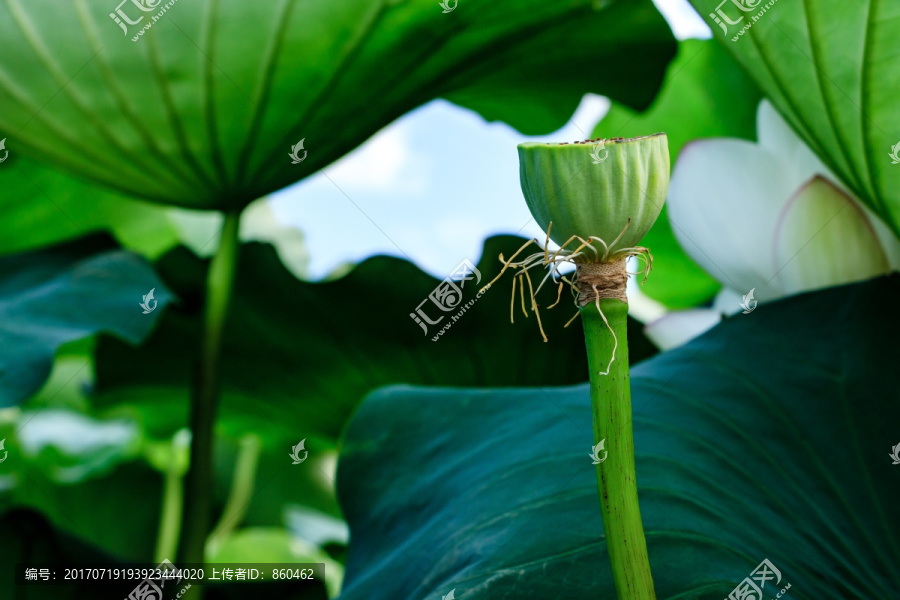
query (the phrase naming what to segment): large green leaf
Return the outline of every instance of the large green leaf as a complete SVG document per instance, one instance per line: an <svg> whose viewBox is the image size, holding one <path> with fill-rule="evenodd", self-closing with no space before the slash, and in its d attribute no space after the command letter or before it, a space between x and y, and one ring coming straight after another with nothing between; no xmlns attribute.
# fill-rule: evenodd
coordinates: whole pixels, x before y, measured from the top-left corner
<svg viewBox="0 0 900 600"><path fill-rule="evenodd" d="M782 573L781 585L763 588L768 599L790 582L789 598L895 598L900 587L900 503L900 477L888 454L900 438L896 348L900 323L892 304L900 291L900 275L780 300L730 319L689 344L646 361L631 371L638 484L656 590L660 598L722 600L767 557ZM439 599L453 590L459 599L615 598L603 535L594 469L588 454L593 443L588 385L553 389L483 390L395 387L379 391L364 402L347 429L339 464L337 490L352 533L342 600L394 598Z"/></svg>
<svg viewBox="0 0 900 600"><path fill-rule="evenodd" d="M149 468L144 462L135 460L118 464L109 474L67 485L61 485L41 469L51 461L45 458L25 458L11 454L9 460L2 465L4 471L12 471L11 475L16 481L16 486L0 498L0 512L11 507L26 507L39 511L60 530L121 560L142 561L152 560L159 522L163 475Z"/></svg>
<svg viewBox="0 0 900 600"><path fill-rule="evenodd" d="M234 438L253 431L264 441L257 488L248 518L255 525L282 523L286 503L299 501L334 513L331 481L321 481L325 465L290 467L289 448L304 438L312 459L328 459L349 416L367 392L391 383L486 386L557 385L581 381L587 369L580 326L562 327L575 311L567 292L559 306L540 314L552 344L543 344L534 317L524 319L516 299L516 324L509 324L510 294L509 274L481 297L436 342L432 340L451 317L430 328L427 337L410 316L424 300L432 320L440 313L427 298L440 282L402 259L381 256L368 259L339 280L317 283L299 281L286 271L270 245L246 244L241 247L235 294L224 337L219 434ZM155 437L167 437L186 424L192 366L198 346L202 284L207 264L180 248L156 263L159 273L183 302L168 308L156 333L137 350L108 337L98 342L95 406L108 417L134 407L147 430ZM488 239L479 268L484 286L499 272L498 254L510 256L525 240L506 236ZM637 361L656 351L633 327L632 360ZM543 307L554 303L557 291L546 286L538 296ZM463 303L473 300L478 288L473 280L463 287ZM231 462L222 464L230 477ZM285 468L293 468L295 473L287 477Z"/></svg>
<svg viewBox="0 0 900 600"><path fill-rule="evenodd" d="M900 142L900 78L896 77L900 64L897 41L900 36L900 7L894 2L819 0L764 2L760 0L690 0L701 14L706 15L715 35L733 53L799 134L823 160L862 200L888 223L896 234L900 234L900 169L889 156L894 146Z"/></svg>
<svg viewBox="0 0 900 600"><path fill-rule="evenodd" d="M19 403L39 388L50 372L55 351L64 344L102 331L113 333L131 344L136 344L146 337L163 308L170 301L170 295L148 264L136 255L114 249L105 237L93 237L45 250L0 258L0 407ZM155 287L154 311L144 314L140 306L143 296Z"/></svg>
<svg viewBox="0 0 900 600"><path fill-rule="evenodd" d="M685 40L680 43L677 57L669 66L665 83L658 97L647 111L641 113L615 102L594 130L591 137L635 137L665 130L669 141L670 156L673 164L684 145L695 139L713 137L731 137L755 139L755 117L758 104L762 96L758 88L728 53L712 40ZM654 226L641 242L652 250L656 268L641 290L673 310L695 306L712 298L721 286L683 252L674 236L672 226L679 226L671 221L665 208Z"/></svg>
<svg viewBox="0 0 900 600"><path fill-rule="evenodd" d="M95 186L55 169L17 155L11 155L0 169L0 187L4 192L0 197L0 255L31 250L81 237L96 231L109 231L123 247L154 258L178 243L177 232L165 215L169 209L127 197L115 192L99 189Z"/></svg>
<svg viewBox="0 0 900 600"><path fill-rule="evenodd" d="M432 340L460 309L442 314L427 298L440 282L403 259L381 256L367 259L339 281L301 282L288 273L271 246L253 243L242 245L234 298L223 342L222 417L238 432L259 427L264 434L295 425L308 434L334 438L341 430L349 412L366 393L382 385L401 382L439 385L443 384L497 386L552 385L580 381L587 369L579 345L584 339L579 327L562 327L576 311L566 295L558 307L541 313L544 329L557 346L543 343L533 316L525 320L516 298L516 324L510 325L510 274L487 292L436 342ZM157 262L157 271L182 302L168 309L158 328L144 345L135 349L111 338L102 338L97 349L97 406L107 406L140 389L155 388L160 398L167 398L186 409L194 356L198 349L203 285L207 263L180 247ZM500 271L499 254L511 255L525 240L501 235L488 240L479 265L482 287ZM425 333L410 316L424 300L431 318L449 315ZM641 337L635 336L635 362L654 352ZM557 287L545 286L539 296L544 307L554 303ZM473 301L478 288L474 279L464 287L463 301ZM153 432L167 437L175 431L164 425ZM229 417L238 415L241 421L232 423ZM169 415L159 417L171 425ZM292 408L303 405L302 414Z"/></svg>
<svg viewBox="0 0 900 600"><path fill-rule="evenodd" d="M18 156L11 156L0 171L0 186L5 192L0 198L0 256L35 249L68 241L96 232L106 232L114 236L121 246L154 260L180 243L206 256L212 255L218 247L218 239L224 217L220 213L162 206L132 198L121 193L104 189L36 161ZM240 239L244 241L258 240L274 243L282 260L295 275L304 276L308 257L302 233L294 227L280 223L272 213L267 199L263 198L248 205L241 215Z"/></svg>
<svg viewBox="0 0 900 600"><path fill-rule="evenodd" d="M199 208L235 208L304 177L335 161L401 114L435 97L448 97L532 134L560 128L585 92L604 93L636 108L650 104L675 45L670 30L649 0L549 3L538 0L469 0L445 15L433 0L340 0L252 2L241 0L209 0L188 2L79 0L9 0L0 5L0 91L0 129L8 134L7 150L30 154L129 194L161 202ZM305 161L293 165L288 152L303 139ZM642 77L635 78L630 62L640 60ZM140 28L149 26L145 34L132 41Z"/></svg>

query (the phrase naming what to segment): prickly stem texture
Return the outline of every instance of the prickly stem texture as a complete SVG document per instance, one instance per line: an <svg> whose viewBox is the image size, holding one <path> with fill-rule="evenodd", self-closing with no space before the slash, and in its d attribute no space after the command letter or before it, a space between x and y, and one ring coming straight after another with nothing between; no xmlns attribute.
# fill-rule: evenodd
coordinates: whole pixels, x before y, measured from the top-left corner
<svg viewBox="0 0 900 600"><path fill-rule="evenodd" d="M617 299L600 299L599 304L609 324L608 328L593 301L581 308L590 372L590 387L595 445L605 438L606 459L596 467L598 485L606 543L618 600L656 600L639 506L636 481L627 342L627 304ZM598 374L607 369L615 344L611 328L617 340L616 355L607 375Z"/></svg>

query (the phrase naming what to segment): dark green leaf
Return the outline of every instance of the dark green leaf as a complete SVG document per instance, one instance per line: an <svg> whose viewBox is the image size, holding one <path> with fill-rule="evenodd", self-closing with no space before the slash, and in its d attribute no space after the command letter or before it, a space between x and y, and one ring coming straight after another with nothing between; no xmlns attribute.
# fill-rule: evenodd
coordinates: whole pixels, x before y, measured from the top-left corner
<svg viewBox="0 0 900 600"><path fill-rule="evenodd" d="M169 301L170 295L148 264L136 255L112 248L105 238L95 237L36 252L0 258L0 407L19 403L37 390L49 374L56 349L67 342L90 336L101 331L111 333L133 344L140 342L149 332L161 310L144 315L140 307L143 296L154 288L157 308L162 309Z"/></svg>
<svg viewBox="0 0 900 600"><path fill-rule="evenodd" d="M666 65L676 52L668 26L660 20L657 10L650 2L594 2L604 8L591 11L587 2L580 2L580 10L554 11L557 15L543 22L536 21L524 12L537 9L520 2L513 8L492 4L491 11L506 11L503 22L520 21L522 38L514 43L498 44L475 66L468 66L450 80L448 86L458 81L463 87L444 96L457 103L475 110L487 119L505 121L526 135L540 135L560 128L574 111L589 85L591 89L636 109L645 109L655 97ZM473 14L484 9L471 3L460 7ZM634 64L641 64L640 74L634 71ZM596 21L599 28L582 21Z"/></svg>
<svg viewBox="0 0 900 600"><path fill-rule="evenodd" d="M340 280L320 283L301 282L286 271L270 245L244 244L241 249L235 293L224 337L219 433L235 438L252 431L264 440L257 487L266 492L254 495L249 522L258 525L282 524L285 504L302 499L304 504L335 512L329 482L317 465L290 466L290 447L306 437L311 460L334 448L347 418L366 394L380 386L395 383L466 386L534 386L573 383L587 378L581 326L562 327L576 311L566 290L558 307L540 314L552 344L543 344L534 316L525 319L516 298L516 323L509 323L511 281L509 273L459 318L436 342L432 339L457 311L442 314L427 298L440 282L404 260L381 256L368 259ZM180 249L165 256L156 267L183 303L167 310L160 327L142 348L134 349L107 337L98 343L96 406L112 416L129 406L138 408L144 425L154 437L167 437L186 424L191 369L199 344L201 293L207 263ZM479 267L484 286L500 271L499 253L509 256L525 241L519 237L489 238ZM426 334L409 316L425 300L431 319L448 314ZM632 360L636 362L656 352L633 326ZM557 290L546 286L539 296L544 307L555 302ZM472 280L463 287L463 303L473 300L478 288ZM297 475L285 476L285 468L296 469Z"/></svg>
<svg viewBox="0 0 900 600"><path fill-rule="evenodd" d="M608 113L595 127L592 137L636 137L658 131L665 131L669 142L670 157L674 163L684 145L695 139L713 137L732 137L755 140L755 114L763 94L735 60L714 40L691 40L680 41L678 54L668 68L662 90L649 109L640 113L619 103L614 102Z"/></svg>
<svg viewBox="0 0 900 600"><path fill-rule="evenodd" d="M767 557L782 573L781 585L763 588L768 599L790 582L789 598L893 598L900 587L900 503L900 478L888 455L900 438L895 347L900 325L892 304L900 291L899 275L776 301L731 319L683 347L656 357L632 369L636 459L642 512L658 598L722 600ZM589 455L593 440L588 386L551 389L494 390L394 387L373 394L360 408L345 434L338 474L339 498L352 532L342 600L402 598L437 600L454 588L459 599L615 598L603 536L595 476Z"/></svg>

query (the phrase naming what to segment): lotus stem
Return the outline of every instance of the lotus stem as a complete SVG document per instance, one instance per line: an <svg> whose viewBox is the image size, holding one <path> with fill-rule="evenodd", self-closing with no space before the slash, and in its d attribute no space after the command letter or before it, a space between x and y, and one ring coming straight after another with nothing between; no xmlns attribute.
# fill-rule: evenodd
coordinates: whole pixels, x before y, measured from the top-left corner
<svg viewBox="0 0 900 600"><path fill-rule="evenodd" d="M210 529L210 495L213 485L213 453L214 431L219 391L221 345L223 328L232 294L239 244L239 212L226 213L218 251L212 259L207 277L207 284L203 334L199 363L192 392L190 423L192 438L190 465L185 482L185 500L183 514L183 534L178 558L181 564L201 564L204 560L204 550Z"/></svg>
<svg viewBox="0 0 900 600"><path fill-rule="evenodd" d="M164 476L163 495L156 548L154 555L154 562L159 563L166 559L170 559L176 553L180 534L184 495L183 482L187 465L187 453L190 437L187 430L182 429L175 434L168 449L168 461Z"/></svg>
<svg viewBox="0 0 900 600"><path fill-rule="evenodd" d="M219 521L207 543L207 551L209 555L215 555L238 525L243 521L251 501L255 483L257 469L262 446L261 440L257 434L247 434L241 438L233 475L231 491L224 507Z"/></svg>
<svg viewBox="0 0 900 600"><path fill-rule="evenodd" d="M627 337L627 303L615 298L603 298L582 306L580 312L584 328L590 375L590 387L595 445L604 440L605 459L596 465L597 479L606 544L618 600L656 600L638 499L635 465Z"/></svg>
<svg viewBox="0 0 900 600"><path fill-rule="evenodd" d="M529 142L518 145L521 188L533 218L547 233L543 252L504 266L526 270L543 265L558 273L562 262L577 265L573 282L560 275L559 279L577 290L577 316L582 316L589 366L594 438L592 453L596 470L606 544L618 600L656 600L638 501L635 467L627 339L626 259L633 256L644 263L644 276L650 271L653 259L648 249L639 245L660 214L668 189L670 164L666 134L660 133L633 138L592 139L581 142L556 144ZM547 247L551 240L560 246L551 258ZM537 313L538 307L532 291L532 309ZM524 282L520 281L519 289L524 297Z"/></svg>

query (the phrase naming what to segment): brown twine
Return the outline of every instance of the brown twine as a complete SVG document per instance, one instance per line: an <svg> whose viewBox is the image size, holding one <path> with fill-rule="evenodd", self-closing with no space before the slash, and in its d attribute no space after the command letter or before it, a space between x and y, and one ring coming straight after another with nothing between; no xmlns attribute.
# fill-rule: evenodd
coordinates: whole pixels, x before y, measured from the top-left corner
<svg viewBox="0 0 900 600"><path fill-rule="evenodd" d="M607 298L615 298L627 303L626 288L628 274L626 270L626 258L624 257L615 261L603 263L592 263L578 264L576 272L576 284L578 291L578 305L582 307L590 303Z"/></svg>

